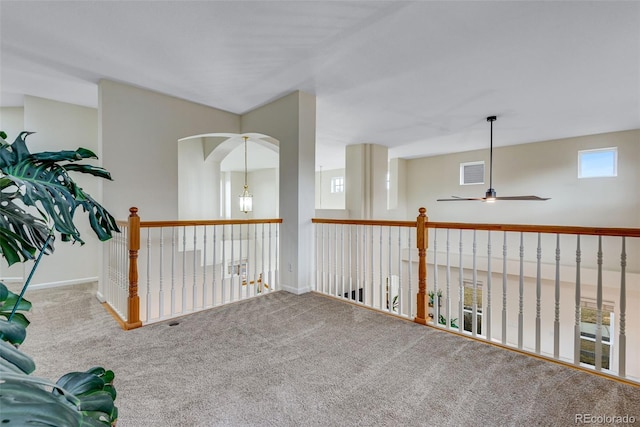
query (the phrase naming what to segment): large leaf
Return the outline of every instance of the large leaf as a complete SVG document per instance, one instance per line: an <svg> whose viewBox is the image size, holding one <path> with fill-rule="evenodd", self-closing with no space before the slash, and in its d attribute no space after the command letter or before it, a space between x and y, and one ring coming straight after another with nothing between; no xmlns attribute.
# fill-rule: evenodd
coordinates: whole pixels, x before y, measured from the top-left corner
<svg viewBox="0 0 640 427"><path fill-rule="evenodd" d="M3 340L7 341L12 344L21 344L24 340L26 336L26 328L22 325L16 322L12 321L10 322L4 319L0 318L0 335Z"/></svg>
<svg viewBox="0 0 640 427"><path fill-rule="evenodd" d="M111 180L110 174L102 168L96 166L62 162L66 161L70 162L88 158L97 158L91 150L80 148L75 151L48 152L29 154L24 139L28 134L24 133L12 144L11 161L4 164L1 171L6 175L2 178L19 190L15 194L25 205L41 208L47 218L51 220L56 231L60 232L63 241L76 241L83 243L80 234L73 221L76 208L80 205L89 215L89 221L93 230L102 241L109 239L114 231L119 231L114 218L103 207L80 188L69 175L68 171L80 172ZM10 150L6 147L0 147L0 152ZM15 260L16 252L10 252Z"/></svg>
<svg viewBox="0 0 640 427"><path fill-rule="evenodd" d="M30 155L29 151L26 145L25 138L34 132L29 132L23 131L16 138L13 144L0 144L0 169L3 169L8 166L17 164L18 163Z"/></svg>
<svg viewBox="0 0 640 427"><path fill-rule="evenodd" d="M35 217L17 205L13 199L7 197L5 193L0 193L2 196L0 199L0 254L2 254L10 266L16 262L22 262L34 258L35 251L43 248L47 240L50 231L42 218ZM53 242L51 239L45 250L46 253L53 253Z"/></svg>
<svg viewBox="0 0 640 427"><path fill-rule="evenodd" d="M33 153L31 156L38 161L52 163L64 161L75 161L90 158L97 159L98 157L90 150L84 148L80 148L74 151L68 150L64 150L56 152L45 152Z"/></svg>
<svg viewBox="0 0 640 427"><path fill-rule="evenodd" d="M82 242L80 235L73 222L73 217L76 207L74 196L70 190L69 178L63 168L55 164L51 165L37 163L31 158L27 158L15 165L7 166L4 170L7 179L11 180L20 189L21 199L26 206L41 206L44 211L53 222L56 230L61 233L72 236L74 240Z"/></svg>

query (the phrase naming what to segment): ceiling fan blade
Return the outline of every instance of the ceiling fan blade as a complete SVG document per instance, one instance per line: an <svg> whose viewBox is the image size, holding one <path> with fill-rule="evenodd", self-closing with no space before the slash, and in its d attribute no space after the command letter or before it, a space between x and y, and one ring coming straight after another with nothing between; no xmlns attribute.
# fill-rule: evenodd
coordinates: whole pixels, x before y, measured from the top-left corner
<svg viewBox="0 0 640 427"><path fill-rule="evenodd" d="M551 199L549 198L542 198L538 196L529 195L527 196L512 196L496 197L495 200L514 201L543 201ZM437 201L480 201L487 202L487 197L479 198L465 198L456 196L452 196L452 198L448 199L437 199Z"/></svg>
<svg viewBox="0 0 640 427"><path fill-rule="evenodd" d="M464 198L456 196L452 196L452 198L448 199L437 199L437 201L483 201L486 199L482 198Z"/></svg>
<svg viewBox="0 0 640 427"><path fill-rule="evenodd" d="M532 195L529 195L525 196L512 196L496 197L496 200L511 200L518 201L516 200L529 201L542 201L551 199L549 198L544 198L537 196Z"/></svg>

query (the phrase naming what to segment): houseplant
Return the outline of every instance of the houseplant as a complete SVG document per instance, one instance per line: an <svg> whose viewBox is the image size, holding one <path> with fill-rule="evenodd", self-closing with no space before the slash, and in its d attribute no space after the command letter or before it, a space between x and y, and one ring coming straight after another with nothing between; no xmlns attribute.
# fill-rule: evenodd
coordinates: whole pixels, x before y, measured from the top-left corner
<svg viewBox="0 0 640 427"><path fill-rule="evenodd" d="M56 234L64 241L83 243L73 218L79 207L86 213L93 230L101 241L109 239L113 232L119 231L114 218L74 182L69 172L80 172L111 180L110 174L102 168L76 162L96 157L92 151L82 148L72 151L29 153L25 139L31 132L22 132L12 144L7 143L5 132L0 133L0 253L9 265L34 260L34 264L19 296L0 283L0 405L0 422L4 425L114 425L117 419L116 392L113 386L114 373L99 366L83 372L73 372L63 375L56 383L30 375L35 371L35 364L31 358L17 348L24 340L29 322L24 313L32 306L23 296L43 255L53 253Z"/></svg>

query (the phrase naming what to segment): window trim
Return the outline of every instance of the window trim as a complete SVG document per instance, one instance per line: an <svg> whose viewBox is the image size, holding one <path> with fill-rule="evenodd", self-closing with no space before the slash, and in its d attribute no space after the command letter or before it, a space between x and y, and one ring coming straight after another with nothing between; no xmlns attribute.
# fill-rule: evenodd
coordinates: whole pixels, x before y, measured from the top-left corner
<svg viewBox="0 0 640 427"><path fill-rule="evenodd" d="M580 150L578 152L578 179L602 178L618 177L618 152L617 147L605 147L603 148ZM609 152L613 153L613 169L612 174L600 175L584 175L582 166L583 160L583 154L596 153L597 152Z"/></svg>

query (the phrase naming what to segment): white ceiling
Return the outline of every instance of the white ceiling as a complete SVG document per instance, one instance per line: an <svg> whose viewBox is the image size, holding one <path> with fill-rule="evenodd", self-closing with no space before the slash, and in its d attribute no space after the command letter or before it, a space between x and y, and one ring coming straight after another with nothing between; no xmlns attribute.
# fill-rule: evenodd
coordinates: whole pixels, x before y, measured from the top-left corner
<svg viewBox="0 0 640 427"><path fill-rule="evenodd" d="M499 146L613 131L640 128L640 3L611 1L598 2L380 1L0 1L0 106L18 106L24 94L97 107L97 82L103 78L120 81L241 114L298 89L317 96L317 170L344 167L344 145L370 142L390 147L390 157L417 157L489 147L487 116L498 115L494 128L494 146Z"/></svg>

